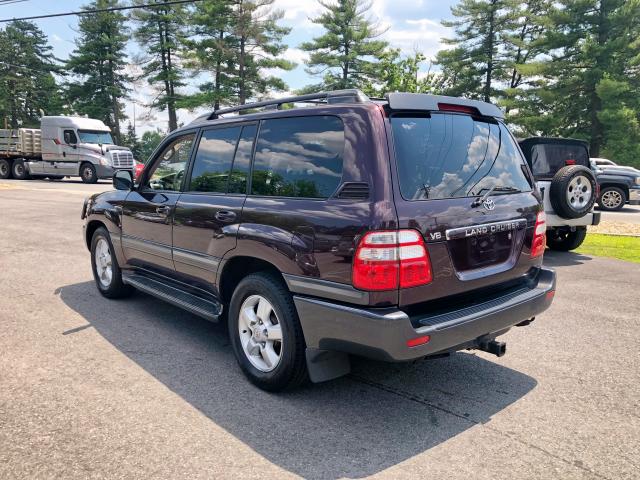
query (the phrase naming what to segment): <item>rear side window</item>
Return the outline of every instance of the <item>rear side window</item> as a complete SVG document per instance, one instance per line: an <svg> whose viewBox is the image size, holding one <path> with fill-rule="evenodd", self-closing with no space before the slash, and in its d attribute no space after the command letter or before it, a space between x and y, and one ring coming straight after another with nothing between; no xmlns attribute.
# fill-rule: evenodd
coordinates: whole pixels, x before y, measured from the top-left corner
<svg viewBox="0 0 640 480"><path fill-rule="evenodd" d="M531 153L531 165L534 176L551 178L563 167L570 164L574 164L589 167L589 157L587 148L583 146L572 144L538 144L532 146Z"/></svg>
<svg viewBox="0 0 640 480"><path fill-rule="evenodd" d="M198 147L192 171L189 190L196 192L209 192L226 193L228 181L237 141L242 127L233 127L203 131Z"/></svg>
<svg viewBox="0 0 640 480"><path fill-rule="evenodd" d="M403 197L408 200L438 199L481 195L493 187L496 194L531 190L531 186L525 174L525 162L511 135L503 125L477 120L467 115L433 113L429 115L396 115L391 117L400 188Z"/></svg>
<svg viewBox="0 0 640 480"><path fill-rule="evenodd" d="M345 140L343 122L336 116L308 116L267 120L263 121L260 127L256 148L252 178L252 194L257 195L315 198L327 198L332 195L340 183L342 175L344 144Z"/></svg>

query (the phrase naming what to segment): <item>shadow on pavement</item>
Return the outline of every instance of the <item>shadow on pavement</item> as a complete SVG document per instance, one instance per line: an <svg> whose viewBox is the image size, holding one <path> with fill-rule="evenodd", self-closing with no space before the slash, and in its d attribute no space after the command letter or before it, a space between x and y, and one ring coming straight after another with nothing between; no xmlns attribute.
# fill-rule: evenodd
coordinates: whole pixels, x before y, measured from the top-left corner
<svg viewBox="0 0 640 480"><path fill-rule="evenodd" d="M565 252L555 251L547 249L544 254L544 265L552 267L561 266L569 266L580 265L592 260L592 257L578 253L572 252Z"/></svg>
<svg viewBox="0 0 640 480"><path fill-rule="evenodd" d="M473 354L459 353L448 358L405 364L386 364L354 358L352 375L335 381L314 385L293 392L277 395L260 391L245 380L237 366L223 326L209 323L153 298L140 293L127 300L109 301L99 295L91 281L59 288L57 292L64 303L77 312L111 344L202 413L273 463L305 478L361 478L384 470L442 443L477 424L489 421L492 416L524 396L536 386L536 381L530 377ZM60 334L73 335L84 330L82 325Z"/></svg>

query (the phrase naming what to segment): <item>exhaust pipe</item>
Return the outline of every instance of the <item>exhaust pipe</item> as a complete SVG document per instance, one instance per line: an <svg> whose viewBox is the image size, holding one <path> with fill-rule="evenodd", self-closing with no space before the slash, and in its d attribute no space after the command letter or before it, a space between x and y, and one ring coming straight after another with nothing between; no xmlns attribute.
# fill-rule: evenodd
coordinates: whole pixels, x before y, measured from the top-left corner
<svg viewBox="0 0 640 480"><path fill-rule="evenodd" d="M497 341L493 339L492 341L480 343L478 348L483 351L493 354L499 357L503 356L506 352L506 343Z"/></svg>

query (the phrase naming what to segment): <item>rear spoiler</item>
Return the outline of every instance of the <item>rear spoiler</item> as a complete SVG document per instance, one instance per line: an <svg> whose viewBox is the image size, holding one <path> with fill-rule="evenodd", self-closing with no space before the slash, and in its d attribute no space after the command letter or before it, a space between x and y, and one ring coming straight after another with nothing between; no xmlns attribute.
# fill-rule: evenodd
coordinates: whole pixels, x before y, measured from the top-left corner
<svg viewBox="0 0 640 480"><path fill-rule="evenodd" d="M455 111L472 113L476 112L482 116L498 118L504 118L504 113L495 105L485 102L455 97L425 94L409 93L389 93L385 96L390 108L394 110L442 111Z"/></svg>

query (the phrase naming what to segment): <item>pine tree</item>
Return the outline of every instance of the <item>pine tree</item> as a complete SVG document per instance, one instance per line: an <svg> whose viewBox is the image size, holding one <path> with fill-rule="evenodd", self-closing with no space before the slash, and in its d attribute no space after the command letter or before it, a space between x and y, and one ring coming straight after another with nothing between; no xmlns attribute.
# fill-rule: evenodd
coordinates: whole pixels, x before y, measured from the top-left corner
<svg viewBox="0 0 640 480"><path fill-rule="evenodd" d="M126 132L123 136L121 144L129 148L132 152L136 160L140 159L141 148L139 139L138 138L134 127L132 123L128 121Z"/></svg>
<svg viewBox="0 0 640 480"><path fill-rule="evenodd" d="M507 60L505 56L505 44L513 27L512 4L511 0L462 0L459 4L451 8L452 13L456 20L442 22L444 26L454 28L455 37L444 42L456 47L452 50L444 50L438 53L437 63L441 65L446 84L446 93L453 95L464 94L469 97L482 99L487 102L500 93L497 88L500 79L504 78L507 67Z"/></svg>
<svg viewBox="0 0 640 480"><path fill-rule="evenodd" d="M181 104L189 108L205 105L218 109L220 106L235 103L244 104L249 99L269 94L270 91L286 90L286 84L277 76L267 74L267 70L276 68L284 70L291 70L295 65L281 57L288 47L281 40L291 30L278 24L283 15L282 11L271 9L275 0L218 0L197 3L191 19L192 25L192 39L186 41L188 51L187 66L197 73L207 72L210 76L209 80L199 86L199 92L189 97Z"/></svg>
<svg viewBox="0 0 640 480"><path fill-rule="evenodd" d="M185 97L180 104L190 109L202 106L212 107L216 111L221 105L229 103L232 95L232 57L231 44L232 0L219 0L197 2L190 16L190 28L188 37L185 41L185 67L189 68L195 75L207 73L210 77L207 81L199 85L199 92Z"/></svg>
<svg viewBox="0 0 640 480"><path fill-rule="evenodd" d="M308 74L323 77L322 83L314 88L327 89L358 88L367 89L380 80L381 73L378 63L388 45L386 41L380 39L382 32L372 19L368 18L366 14L371 9L371 3L364 0L339 0L335 3L319 0L320 5L324 8L323 14L311 20L316 24L320 25L326 30L322 35L302 44L300 48L310 53L309 59L306 63Z"/></svg>
<svg viewBox="0 0 640 480"><path fill-rule="evenodd" d="M127 64L125 50L128 37L126 18L121 12L113 11L81 15L79 23L80 36L76 41L77 46L67 62L67 69L80 79L68 85L68 93L72 109L77 113L101 120L111 128L117 140L121 140L121 120L124 116L122 100L126 97L128 91L127 84L131 78L123 71ZM119 0L95 0L84 9L101 9L120 6Z"/></svg>
<svg viewBox="0 0 640 480"><path fill-rule="evenodd" d="M42 110L47 114L60 114L63 108L60 90L53 75L60 72L60 67L57 65L50 46L44 33L34 23L23 21L13 21L4 30L0 30L0 82L3 86L0 90L0 119L4 128L4 119L12 129L20 126L37 127Z"/></svg>
<svg viewBox="0 0 640 480"><path fill-rule="evenodd" d="M275 0L234 0L231 14L232 46L231 54L234 61L234 74L235 78L233 82L234 94L239 104L245 104L248 99L267 94L271 91L281 91L287 88L285 83L280 77L265 74L267 69L292 70L296 65L280 56L287 50L287 45L282 42L283 37L289 33L291 29L277 24L284 16L284 11L271 9Z"/></svg>
<svg viewBox="0 0 640 480"><path fill-rule="evenodd" d="M158 87L158 94L153 100L150 106L155 109L168 112L168 122L169 132L178 129L176 106L180 98L177 90L184 85L184 72L180 64L180 47L185 41L184 34L186 26L187 11L184 4L166 4L167 0L155 0L152 7L139 8L132 11L131 17L137 27L134 32L134 36L145 53L138 59L142 69L142 74L151 86ZM150 5L149 0L134 0L134 5Z"/></svg>
<svg viewBox="0 0 640 480"><path fill-rule="evenodd" d="M584 138L590 141L591 156L598 156L606 144L608 151L624 152L627 147L618 140L613 141L617 131L633 132L636 128L640 112L640 106L637 99L640 92L637 79L637 67L634 60L640 53L640 2L620 0L585 0L578 2L570 0L561 0L548 14L549 27L543 39L546 57L521 69L525 74L537 80L525 94L522 109L514 120L527 132ZM613 144L621 145L614 148Z"/></svg>

